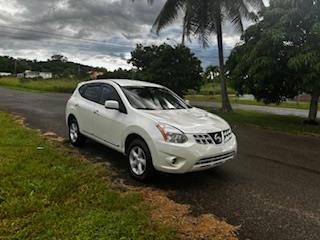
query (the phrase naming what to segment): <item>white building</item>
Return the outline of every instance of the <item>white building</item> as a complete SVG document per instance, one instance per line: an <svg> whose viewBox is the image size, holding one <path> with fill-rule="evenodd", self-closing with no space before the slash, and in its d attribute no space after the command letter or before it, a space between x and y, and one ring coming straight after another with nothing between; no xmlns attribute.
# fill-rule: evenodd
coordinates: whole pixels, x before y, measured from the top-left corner
<svg viewBox="0 0 320 240"><path fill-rule="evenodd" d="M12 75L12 73L4 72L0 72L0 76L2 77L3 76L8 76Z"/></svg>
<svg viewBox="0 0 320 240"><path fill-rule="evenodd" d="M40 77L42 77L44 79L51 79L52 77L52 73L48 72L41 72L39 73Z"/></svg>
<svg viewBox="0 0 320 240"><path fill-rule="evenodd" d="M36 78L40 77L40 76L39 72L27 70L24 72L24 78Z"/></svg>
<svg viewBox="0 0 320 240"><path fill-rule="evenodd" d="M52 77L52 73L48 72L40 72L27 70L23 73L21 73L17 74L17 78L40 78L40 77L44 79L51 79Z"/></svg>

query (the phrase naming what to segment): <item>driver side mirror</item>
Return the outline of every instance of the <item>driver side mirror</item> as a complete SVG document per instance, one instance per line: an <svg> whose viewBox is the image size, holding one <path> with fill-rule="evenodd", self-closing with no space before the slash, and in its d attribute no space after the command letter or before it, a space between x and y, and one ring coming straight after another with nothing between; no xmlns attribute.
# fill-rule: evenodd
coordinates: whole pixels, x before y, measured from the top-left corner
<svg viewBox="0 0 320 240"><path fill-rule="evenodd" d="M107 100L109 101L105 101L105 108L107 109L118 110L119 112L120 108L119 103L118 101L111 100Z"/></svg>
<svg viewBox="0 0 320 240"><path fill-rule="evenodd" d="M189 105L190 105L190 100L185 100L185 103Z"/></svg>

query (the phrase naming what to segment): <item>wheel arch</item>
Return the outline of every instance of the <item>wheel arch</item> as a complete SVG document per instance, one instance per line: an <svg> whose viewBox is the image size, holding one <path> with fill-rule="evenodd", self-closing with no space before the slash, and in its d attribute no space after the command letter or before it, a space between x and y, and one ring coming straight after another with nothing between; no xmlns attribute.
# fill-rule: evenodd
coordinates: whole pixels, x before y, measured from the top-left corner
<svg viewBox="0 0 320 240"><path fill-rule="evenodd" d="M73 120L73 119L77 121L77 120L74 114L70 113L68 116L67 120L67 124L70 125L71 120Z"/></svg>
<svg viewBox="0 0 320 240"><path fill-rule="evenodd" d="M127 154L128 154L129 147L131 142L135 140L135 139L139 139L142 140L148 147L150 151L149 143L148 145L147 141L139 134L135 133L132 133L128 135L125 140L124 145L124 153Z"/></svg>

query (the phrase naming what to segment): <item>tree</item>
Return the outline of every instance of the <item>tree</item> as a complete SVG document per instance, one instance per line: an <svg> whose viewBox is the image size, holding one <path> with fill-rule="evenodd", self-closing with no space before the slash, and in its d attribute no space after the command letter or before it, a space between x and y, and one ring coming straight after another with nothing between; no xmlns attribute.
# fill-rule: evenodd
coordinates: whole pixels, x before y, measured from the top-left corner
<svg viewBox="0 0 320 240"><path fill-rule="evenodd" d="M141 76L139 76L139 72L133 69L128 70L120 68L119 68L115 70L111 72L112 71L105 71L104 75L98 76L98 79L129 79L142 80Z"/></svg>
<svg viewBox="0 0 320 240"><path fill-rule="evenodd" d="M230 72L230 77L233 82L235 89L241 93L248 92L254 94L257 99L269 103L274 102L279 103L287 98L291 98L299 94L299 92L305 92L311 94L312 98L310 106L309 119L310 122L315 122L317 113L320 89L320 0L273 0L270 7L261 12L263 20L247 30L242 37L244 43L236 47L232 52L228 61L228 69Z"/></svg>
<svg viewBox="0 0 320 240"><path fill-rule="evenodd" d="M180 10L184 11L183 33L188 37L195 34L202 43L204 47L208 46L209 38L212 33L216 34L217 38L219 57L219 64L221 84L222 106L222 110L227 112L232 110L227 91L227 84L225 74L225 70L223 44L223 24L229 19L235 26L238 30L243 31L243 18L254 20L258 20L256 13L252 10L259 10L264 7L263 0L184 0L167 0L164 6L154 24L154 27L157 33L158 33L164 28L172 23L176 19L179 14Z"/></svg>
<svg viewBox="0 0 320 240"><path fill-rule="evenodd" d="M63 55L56 54L56 55L51 56L51 61L56 61L67 62L68 60L68 58L63 56Z"/></svg>
<svg viewBox="0 0 320 240"><path fill-rule="evenodd" d="M204 78L205 78L207 82L214 81L218 76L219 78L220 72L219 67L217 66L210 65L205 69L204 74Z"/></svg>
<svg viewBox="0 0 320 240"><path fill-rule="evenodd" d="M46 72L51 72L55 77L74 78L81 79L86 80L84 79L89 79L90 75L89 73L93 68L93 67L80 64L68 61L60 60L61 58L54 57L55 60L40 61L23 59L20 58L16 59L11 57L5 56L0 56L0 71L7 72L16 73L21 73L27 70ZM108 70L101 68L97 68L101 72L105 72Z"/></svg>
<svg viewBox="0 0 320 240"><path fill-rule="evenodd" d="M140 79L145 80L163 85L173 90L179 95L183 95L190 89L198 89L202 83L201 73L202 73L201 61L197 59L190 49L182 45L174 46L175 47L165 44L158 46L154 45L145 47L141 45L137 45L136 49L131 54L131 59L127 60L140 72Z"/></svg>

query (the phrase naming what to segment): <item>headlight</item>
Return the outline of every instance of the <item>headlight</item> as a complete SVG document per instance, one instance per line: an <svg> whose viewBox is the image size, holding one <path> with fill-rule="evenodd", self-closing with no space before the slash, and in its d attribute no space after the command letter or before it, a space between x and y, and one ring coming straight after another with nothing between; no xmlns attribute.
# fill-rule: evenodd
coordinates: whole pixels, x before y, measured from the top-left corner
<svg viewBox="0 0 320 240"><path fill-rule="evenodd" d="M188 139L187 138L183 132L176 128L166 124L158 123L160 124L156 124L156 126L162 135L164 139L166 142L175 143L179 143L181 144L187 142Z"/></svg>

